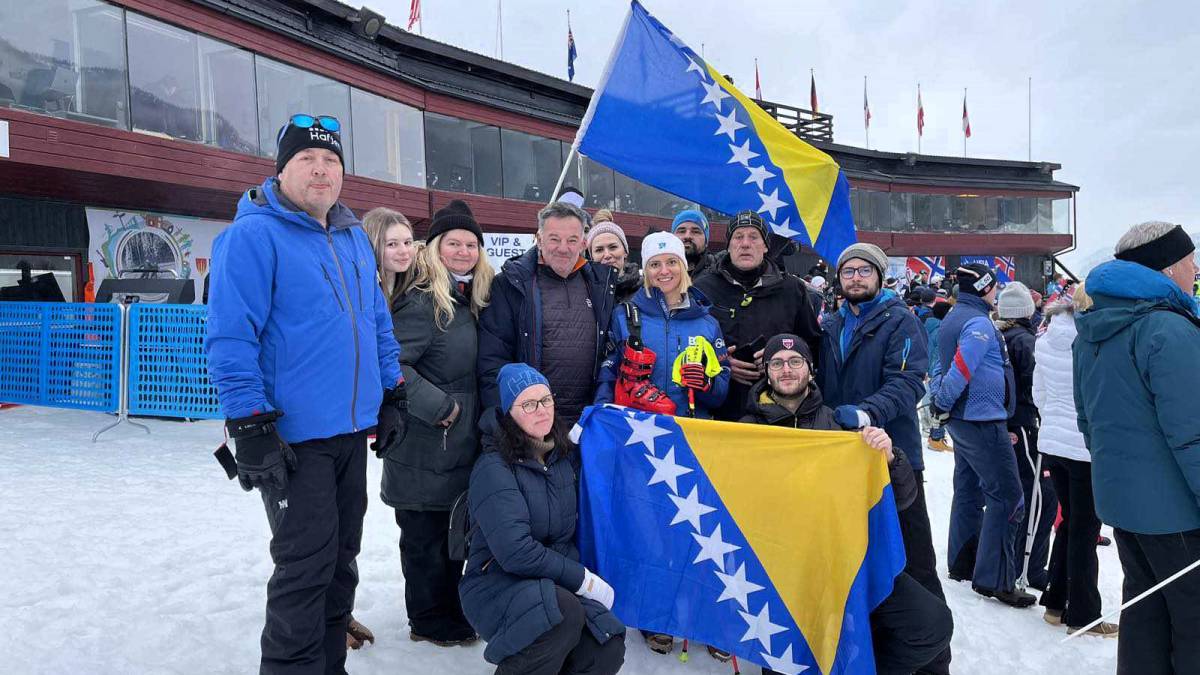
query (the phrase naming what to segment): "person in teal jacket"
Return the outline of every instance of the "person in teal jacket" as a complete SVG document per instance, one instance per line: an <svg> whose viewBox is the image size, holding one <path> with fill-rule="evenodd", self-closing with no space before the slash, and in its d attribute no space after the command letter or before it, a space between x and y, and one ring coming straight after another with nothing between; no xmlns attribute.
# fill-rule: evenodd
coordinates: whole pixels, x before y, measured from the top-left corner
<svg viewBox="0 0 1200 675"><path fill-rule="evenodd" d="M1076 318L1078 333L1073 349L1076 405L1079 428L1091 453L1094 499L1100 521L1112 525L1124 574L1123 599L1128 601L1200 558L1200 424L1196 394L1200 376L1200 320L1190 291L1196 271L1193 242L1181 226L1152 222L1135 226L1118 241L1114 261L1100 265L1088 275L1085 285L1095 304ZM1200 662L1200 574L1191 572L1122 612L1117 673L1194 673Z"/></svg>

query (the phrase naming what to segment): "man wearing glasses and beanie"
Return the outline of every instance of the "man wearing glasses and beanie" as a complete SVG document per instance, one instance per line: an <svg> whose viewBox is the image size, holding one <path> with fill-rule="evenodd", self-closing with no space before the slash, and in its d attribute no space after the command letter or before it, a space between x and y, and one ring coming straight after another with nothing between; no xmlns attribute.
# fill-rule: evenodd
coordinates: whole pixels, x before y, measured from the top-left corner
<svg viewBox="0 0 1200 675"><path fill-rule="evenodd" d="M376 279L374 252L356 216L338 201L343 178L341 127L335 118L295 114L279 132L276 175L244 193L234 221L214 242L206 349L210 372L237 452L234 459L223 445L217 456L245 490L259 489L272 532L270 551L276 569L267 586L266 622L261 639L261 673L345 673L346 635L357 582L356 562L366 507L367 430L377 425L377 449L385 449L403 436L404 390L389 308Z"/></svg>
<svg viewBox="0 0 1200 675"><path fill-rule="evenodd" d="M912 466L916 488L913 504L899 513L906 553L906 573L938 599L945 600L938 573L923 485L923 445L916 407L925 392L924 380L928 364L927 335L920 321L896 294L882 288L888 262L885 252L874 244L854 243L840 254L835 270L845 302L823 325L818 380L827 405L834 409L834 418L843 429L882 427ZM948 673L951 655L948 647L921 667L920 673Z"/></svg>

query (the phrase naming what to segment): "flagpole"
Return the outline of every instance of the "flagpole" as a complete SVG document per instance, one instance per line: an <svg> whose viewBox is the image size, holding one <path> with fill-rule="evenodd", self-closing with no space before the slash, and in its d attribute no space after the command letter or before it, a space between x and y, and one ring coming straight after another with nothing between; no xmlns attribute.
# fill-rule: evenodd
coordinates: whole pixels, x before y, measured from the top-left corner
<svg viewBox="0 0 1200 675"><path fill-rule="evenodd" d="M965 158L967 155L967 139L966 130L964 126L963 133L963 157ZM964 88L964 119L966 120L970 118L967 116L966 107L966 102L967 88Z"/></svg>
<svg viewBox="0 0 1200 675"><path fill-rule="evenodd" d="M918 122L918 156L921 152L922 128L921 128L923 120L919 119ZM923 112L923 107L921 97L921 86L918 81L918 115L921 116Z"/></svg>
<svg viewBox="0 0 1200 675"><path fill-rule="evenodd" d="M869 110L869 104L867 96L867 76L864 74L864 118L865 140L866 148L870 150L869 133L869 121L867 115L867 110Z"/></svg>
<svg viewBox="0 0 1200 675"><path fill-rule="evenodd" d="M502 17L502 0L497 0L497 37L498 59L503 61L503 40Z"/></svg>
<svg viewBox="0 0 1200 675"><path fill-rule="evenodd" d="M1032 105L1031 100L1032 84L1031 86L1032 79L1030 75L1027 84L1028 119L1028 145L1027 143L1028 151L1027 161L1032 161Z"/></svg>

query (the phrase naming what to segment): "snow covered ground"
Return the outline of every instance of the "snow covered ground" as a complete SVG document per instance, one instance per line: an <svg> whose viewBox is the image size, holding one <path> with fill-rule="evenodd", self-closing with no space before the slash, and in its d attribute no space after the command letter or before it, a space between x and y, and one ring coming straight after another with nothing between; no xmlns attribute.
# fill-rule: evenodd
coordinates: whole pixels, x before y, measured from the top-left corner
<svg viewBox="0 0 1200 675"><path fill-rule="evenodd" d="M92 445L91 434L112 419L100 414L27 407L0 411L0 649L0 673L254 673L267 581L271 568L267 552L268 530L260 500L228 481L210 454L222 437L220 423L148 421L152 435L123 424ZM1114 673L1116 640L1086 637L1059 645L1066 631L1043 623L1040 608L1014 610L973 594L968 584L944 581L955 619L953 672L974 675L1026 673ZM391 512L377 500L381 466L372 459L369 471L371 501L359 563L361 578L355 615L377 635L377 644L349 656L348 667L354 673L486 674L493 670L482 658L483 647L443 649L408 640L395 525ZM630 639L624 672L649 675L731 674L699 649L688 664L649 652L640 640ZM926 476L930 512L943 573L953 456L928 452ZM1119 604L1121 574L1115 548L1100 548L1101 590L1106 610Z"/></svg>

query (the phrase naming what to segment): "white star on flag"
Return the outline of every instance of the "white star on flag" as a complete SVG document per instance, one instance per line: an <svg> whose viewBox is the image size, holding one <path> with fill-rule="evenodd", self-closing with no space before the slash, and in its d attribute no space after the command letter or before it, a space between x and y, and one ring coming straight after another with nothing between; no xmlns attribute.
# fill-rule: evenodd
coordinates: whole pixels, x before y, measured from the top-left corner
<svg viewBox="0 0 1200 675"><path fill-rule="evenodd" d="M725 555L739 549L738 545L727 543L721 538L721 526L719 523L711 536L706 537L698 533L692 533L693 538L701 545L701 550L693 563L697 564L704 560L712 560L719 568L724 569L723 559Z"/></svg>
<svg viewBox="0 0 1200 675"><path fill-rule="evenodd" d="M750 175L743 184L756 183L758 190L762 191L764 181L776 175L772 173L764 166L747 166Z"/></svg>
<svg viewBox="0 0 1200 675"><path fill-rule="evenodd" d="M660 459L651 454L647 454L646 457L654 467L654 472L647 485L652 485L662 482L667 484L673 494L678 494L677 480L679 476L694 471L690 468L680 465L674 462L674 450L672 446L667 452L664 458Z"/></svg>
<svg viewBox="0 0 1200 675"><path fill-rule="evenodd" d="M772 223L771 226L772 230L777 234L784 237L791 238L801 236L802 232L794 230L790 228L790 216L781 223Z"/></svg>
<svg viewBox="0 0 1200 675"><path fill-rule="evenodd" d="M739 610L739 613L748 625L748 629L741 641L757 639L768 652L772 649L770 643L772 637L776 634L786 632L787 628L775 624L770 621L768 611L769 603L765 603L757 615Z"/></svg>
<svg viewBox="0 0 1200 675"><path fill-rule="evenodd" d="M732 157L726 164L731 164L737 162L748 168L748 164L751 159L760 155L749 148L750 140L748 139L740 146L729 144L730 151L732 152Z"/></svg>
<svg viewBox="0 0 1200 675"><path fill-rule="evenodd" d="M719 112L715 115L719 121L719 128L713 135L726 134L731 142L735 140L735 131L747 126L737 121L736 116L736 108L731 110L728 116L722 116Z"/></svg>
<svg viewBox="0 0 1200 675"><path fill-rule="evenodd" d="M707 81L708 79L707 74L704 68L692 58L690 56L685 58L687 58L689 65L685 72L690 72L694 71L698 72L703 80Z"/></svg>
<svg viewBox="0 0 1200 675"><path fill-rule="evenodd" d="M748 595L765 588L752 582L746 580L745 563L742 563L733 575L726 574L719 570L715 573L726 587L716 602L720 602L731 599L736 600L743 609L748 609Z"/></svg>
<svg viewBox="0 0 1200 675"><path fill-rule="evenodd" d="M725 92L719 83L715 81L702 81L702 86L707 93L701 102L701 106L705 103L713 103L717 110L721 111L721 103L724 98L730 98L729 94Z"/></svg>
<svg viewBox="0 0 1200 675"><path fill-rule="evenodd" d="M778 198L778 188L769 195L760 192L759 196L763 201L762 206L758 209L758 213L770 212L770 218L775 219L777 210L788 204Z"/></svg>
<svg viewBox="0 0 1200 675"><path fill-rule="evenodd" d="M675 504L677 508L677 513L669 525L673 525L685 522L690 523L695 531L701 531L700 522L701 516L716 511L716 508L700 503L698 496L698 486L693 486L691 493L685 498L673 494L668 496Z"/></svg>
<svg viewBox="0 0 1200 675"><path fill-rule="evenodd" d="M801 665L794 662L792 655L792 645L789 644L780 657L775 657L767 652L762 654L770 669L784 675L798 675L809 668L807 665Z"/></svg>
<svg viewBox="0 0 1200 675"><path fill-rule="evenodd" d="M652 416L641 420L632 418L626 420L630 426L632 433L625 445L628 446L639 443L643 444L650 453L654 453L654 439L659 436L670 435L669 431L655 425Z"/></svg>

